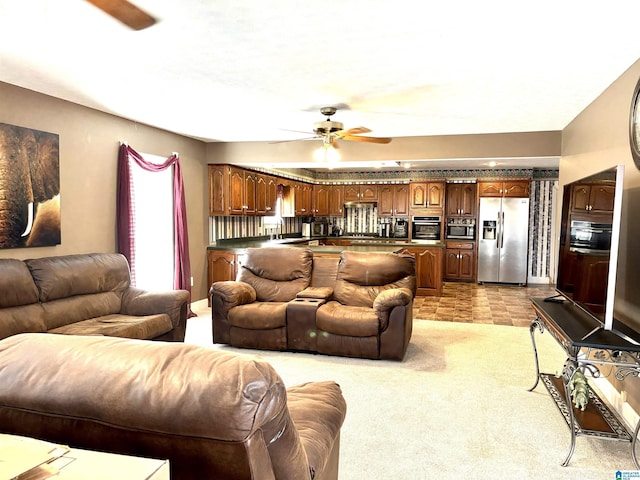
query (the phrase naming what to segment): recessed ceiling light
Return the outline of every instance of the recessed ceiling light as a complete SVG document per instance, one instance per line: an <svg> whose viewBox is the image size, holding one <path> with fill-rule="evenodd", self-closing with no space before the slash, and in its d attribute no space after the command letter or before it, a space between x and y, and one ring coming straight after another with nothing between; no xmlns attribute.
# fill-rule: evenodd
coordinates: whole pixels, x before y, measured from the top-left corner
<svg viewBox="0 0 640 480"><path fill-rule="evenodd" d="M493 167L497 166L497 162L494 161L490 161L488 164L489 167Z"/></svg>

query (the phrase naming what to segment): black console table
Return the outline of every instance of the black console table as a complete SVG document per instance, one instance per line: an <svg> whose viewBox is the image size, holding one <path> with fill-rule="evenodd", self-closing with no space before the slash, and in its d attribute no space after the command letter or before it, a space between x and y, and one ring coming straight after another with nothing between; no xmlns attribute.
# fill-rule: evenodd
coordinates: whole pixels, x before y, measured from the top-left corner
<svg viewBox="0 0 640 480"><path fill-rule="evenodd" d="M619 381L629 376L640 376L640 334L621 323L614 320L613 331L605 331L600 322L569 301L551 302L535 298L531 301L537 317L529 327L533 346L536 370L536 380L530 391L534 390L540 381L544 384L568 424L571 434L570 450L562 465L567 466L575 449L577 436L588 436L627 442L631 443L631 452L636 468L640 469L636 453L636 445L640 422L636 426L632 434L623 422L593 390L589 387L587 405L584 412L573 405L570 393L570 384L577 371L594 378L601 376L600 367L609 366ZM540 372L535 337L536 330L542 333L547 330L568 355L560 377Z"/></svg>

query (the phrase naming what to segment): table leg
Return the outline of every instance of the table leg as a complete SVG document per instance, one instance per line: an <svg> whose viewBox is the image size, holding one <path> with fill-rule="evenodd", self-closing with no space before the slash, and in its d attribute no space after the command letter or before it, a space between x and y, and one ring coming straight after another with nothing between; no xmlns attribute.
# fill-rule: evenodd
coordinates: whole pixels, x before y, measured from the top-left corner
<svg viewBox="0 0 640 480"><path fill-rule="evenodd" d="M533 391L537 386L539 382L540 375L538 355L536 343L535 338L535 330L538 329L542 334L544 331L544 327L542 323L538 317L530 324L530 334L533 348L535 365L536 370L535 383L528 391Z"/></svg>
<svg viewBox="0 0 640 480"><path fill-rule="evenodd" d="M561 465L565 467L568 466L570 460L575 450L576 442L576 434L575 419L571 394L570 387L573 377L577 370L575 363L571 358L568 358L565 364L562 377L564 385L566 404L568 409L569 421L569 426L571 433L570 448L567 457Z"/></svg>

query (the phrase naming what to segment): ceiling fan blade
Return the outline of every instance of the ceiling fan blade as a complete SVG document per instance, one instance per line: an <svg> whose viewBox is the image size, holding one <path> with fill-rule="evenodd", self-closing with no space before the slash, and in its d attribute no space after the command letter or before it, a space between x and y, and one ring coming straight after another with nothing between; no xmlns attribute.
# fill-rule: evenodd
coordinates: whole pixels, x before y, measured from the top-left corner
<svg viewBox="0 0 640 480"><path fill-rule="evenodd" d="M392 140L391 138L377 137L358 136L350 135L346 135L341 137L344 140L361 142L365 142L383 144L389 144Z"/></svg>
<svg viewBox="0 0 640 480"><path fill-rule="evenodd" d="M156 24L156 19L138 7L126 0L85 0L126 25L135 30L141 30Z"/></svg>
<svg viewBox="0 0 640 480"><path fill-rule="evenodd" d="M341 131L343 132L337 132L343 135L352 135L365 133L369 133L372 131L371 130L365 127L355 127L345 130Z"/></svg>

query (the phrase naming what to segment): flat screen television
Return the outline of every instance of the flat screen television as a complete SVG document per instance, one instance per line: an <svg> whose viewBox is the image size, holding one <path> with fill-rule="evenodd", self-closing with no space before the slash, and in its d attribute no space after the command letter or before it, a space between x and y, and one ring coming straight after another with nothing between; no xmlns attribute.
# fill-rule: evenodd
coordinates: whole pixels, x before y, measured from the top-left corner
<svg viewBox="0 0 640 480"><path fill-rule="evenodd" d="M577 305L600 322L601 328L613 332L614 305L620 236L623 189L624 164L566 184L563 190L556 290L561 296Z"/></svg>

